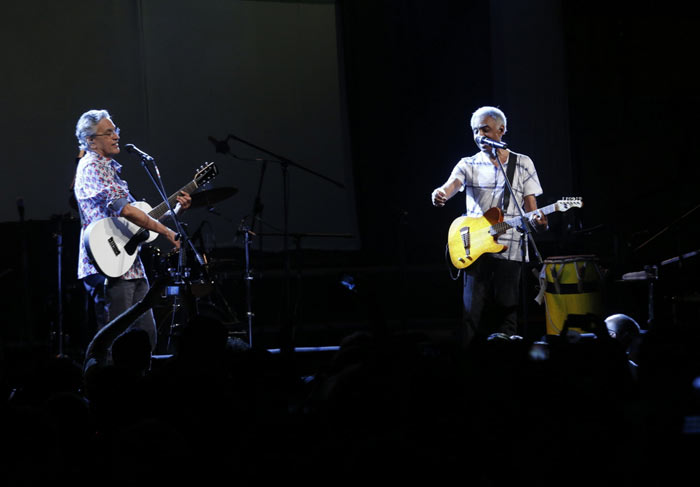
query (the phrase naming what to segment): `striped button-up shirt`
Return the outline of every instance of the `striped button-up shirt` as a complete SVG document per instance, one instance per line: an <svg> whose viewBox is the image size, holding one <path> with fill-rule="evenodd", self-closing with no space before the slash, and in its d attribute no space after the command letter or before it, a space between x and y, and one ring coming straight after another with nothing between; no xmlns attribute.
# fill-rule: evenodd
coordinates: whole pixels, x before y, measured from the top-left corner
<svg viewBox="0 0 700 487"><path fill-rule="evenodd" d="M450 177L457 178L462 184L460 190L466 193L466 217L479 217L492 207L498 207L502 208L506 191L504 175L499 166L493 164L485 153L480 152L473 156L462 158L455 166ZM522 207L526 195L538 196L543 193L536 170L532 160L527 155L512 153L516 156L516 166L511 185L517 201ZM521 261L521 251L520 232L513 228L497 238L499 243L507 245L508 249L502 253L492 255L497 258ZM508 207L504 212L505 219L521 216L511 196ZM509 161L502 165L507 174ZM528 258L526 244L526 259Z"/></svg>

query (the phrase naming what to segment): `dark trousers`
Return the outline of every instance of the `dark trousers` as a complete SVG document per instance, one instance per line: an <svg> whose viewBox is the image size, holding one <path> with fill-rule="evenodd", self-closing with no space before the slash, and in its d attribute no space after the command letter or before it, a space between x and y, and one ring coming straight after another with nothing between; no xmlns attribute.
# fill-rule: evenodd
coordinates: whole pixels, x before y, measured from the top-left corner
<svg viewBox="0 0 700 487"><path fill-rule="evenodd" d="M517 319L520 290L521 262L495 258L487 254L483 256L464 270L464 278L463 295L464 311L461 341L464 347L472 343L475 339L484 338L494 333L502 333L509 336L517 334Z"/></svg>
<svg viewBox="0 0 700 487"><path fill-rule="evenodd" d="M145 296L149 289L149 284L146 278L129 280L114 278L108 278L100 274L93 274L82 279L84 286L94 305L96 328L95 332L98 331ZM152 347L154 350L157 342L157 334L154 316L152 310L148 310L134 321L130 328L141 328L148 332Z"/></svg>

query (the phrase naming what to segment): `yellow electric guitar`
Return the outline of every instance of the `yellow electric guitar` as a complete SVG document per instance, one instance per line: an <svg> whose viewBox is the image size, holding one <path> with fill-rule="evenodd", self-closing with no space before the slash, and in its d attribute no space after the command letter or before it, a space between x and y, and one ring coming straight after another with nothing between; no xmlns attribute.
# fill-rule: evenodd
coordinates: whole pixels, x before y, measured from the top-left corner
<svg viewBox="0 0 700 487"><path fill-rule="evenodd" d="M469 266L485 253L498 253L507 249L506 245L498 243L497 238L511 228L517 227L520 223L520 216L504 221L502 209L493 206L480 217L470 217L464 216L456 218L451 224L448 234L448 248L451 262L457 269L463 269ZM582 197L566 197L552 204L525 214L528 219L536 213L541 212L545 215L558 211L563 212L571 208L582 208Z"/></svg>

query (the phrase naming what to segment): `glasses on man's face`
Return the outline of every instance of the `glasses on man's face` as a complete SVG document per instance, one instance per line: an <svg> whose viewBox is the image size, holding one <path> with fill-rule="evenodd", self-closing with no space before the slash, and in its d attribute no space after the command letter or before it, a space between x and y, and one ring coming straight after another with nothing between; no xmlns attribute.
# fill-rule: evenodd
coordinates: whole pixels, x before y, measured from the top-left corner
<svg viewBox="0 0 700 487"><path fill-rule="evenodd" d="M115 127L115 129L111 130L113 129L108 130L104 133L100 134L94 134L93 137L102 136L106 136L111 137L115 135L119 136L120 135L120 131L119 127Z"/></svg>

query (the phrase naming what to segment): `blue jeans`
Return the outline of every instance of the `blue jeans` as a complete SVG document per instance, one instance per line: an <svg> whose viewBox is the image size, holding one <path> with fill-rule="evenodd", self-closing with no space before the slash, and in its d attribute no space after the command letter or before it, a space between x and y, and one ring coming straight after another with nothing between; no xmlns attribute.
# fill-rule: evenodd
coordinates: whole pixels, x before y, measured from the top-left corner
<svg viewBox="0 0 700 487"><path fill-rule="evenodd" d="M101 274L94 274L83 278L84 287L94 303L96 326L96 332L102 328L145 296L149 289L148 280L144 278L129 280L117 278L108 278ZM155 350L157 339L156 325L152 310L148 310L133 322L128 329L137 328L144 329L148 334L151 341L152 350Z"/></svg>

